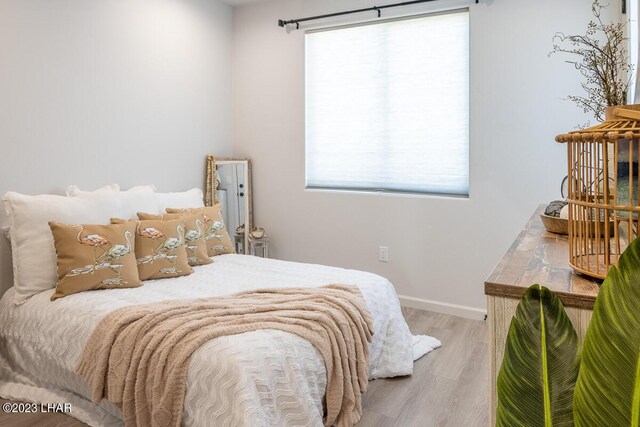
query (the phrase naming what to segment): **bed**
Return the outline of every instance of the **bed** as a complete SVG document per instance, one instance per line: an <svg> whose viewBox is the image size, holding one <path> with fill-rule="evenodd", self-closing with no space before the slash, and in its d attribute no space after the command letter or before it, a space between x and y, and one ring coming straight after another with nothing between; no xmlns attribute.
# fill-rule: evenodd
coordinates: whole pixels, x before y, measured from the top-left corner
<svg viewBox="0 0 640 427"><path fill-rule="evenodd" d="M233 254L217 256L213 264L200 267L190 276L144 282L141 288L92 291L72 295L53 302L48 301L54 290L40 292L18 307L12 303L13 287L0 299L0 398L43 403L67 402L72 404L72 416L90 425L101 426L122 425L120 408L103 400L98 406L90 403L88 387L74 371L89 336L101 319L110 312L124 306L162 301L219 296L250 289L290 287L315 287L333 283L358 285L372 314L374 335L370 347L370 379L412 374L414 360L441 345L437 339L426 336L412 336L402 315L394 288L388 280L371 273L316 265L288 262ZM208 426L215 420L215 426L269 426L274 425L321 426L326 378L322 357L312 345L298 336L275 330L262 330L213 339L193 353L189 366L183 421L186 426Z"/></svg>

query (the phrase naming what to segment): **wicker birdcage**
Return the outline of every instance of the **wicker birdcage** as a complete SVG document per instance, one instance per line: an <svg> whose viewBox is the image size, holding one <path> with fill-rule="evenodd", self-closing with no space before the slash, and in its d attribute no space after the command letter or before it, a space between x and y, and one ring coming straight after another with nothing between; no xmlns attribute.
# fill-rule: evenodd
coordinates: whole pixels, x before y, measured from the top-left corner
<svg viewBox="0 0 640 427"><path fill-rule="evenodd" d="M569 242L570 254L569 262L576 271L595 278L604 279L612 265L616 265L621 254L633 239L637 238L640 225L639 191L640 173L638 166L638 154L640 150L640 104L607 108L605 121L597 126L556 136L556 142L567 143L568 161Z"/></svg>

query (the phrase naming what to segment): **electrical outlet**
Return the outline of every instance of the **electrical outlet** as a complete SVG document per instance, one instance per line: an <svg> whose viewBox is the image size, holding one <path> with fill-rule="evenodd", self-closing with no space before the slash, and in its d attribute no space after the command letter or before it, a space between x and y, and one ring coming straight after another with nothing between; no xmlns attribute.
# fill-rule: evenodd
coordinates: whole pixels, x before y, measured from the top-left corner
<svg viewBox="0 0 640 427"><path fill-rule="evenodd" d="M389 251L387 246L379 246L379 261L382 262L388 262Z"/></svg>

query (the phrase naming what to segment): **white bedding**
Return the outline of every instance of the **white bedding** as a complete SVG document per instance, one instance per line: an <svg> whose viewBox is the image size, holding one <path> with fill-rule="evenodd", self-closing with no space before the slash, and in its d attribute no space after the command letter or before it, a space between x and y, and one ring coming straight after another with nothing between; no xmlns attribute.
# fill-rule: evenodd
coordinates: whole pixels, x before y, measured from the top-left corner
<svg viewBox="0 0 640 427"><path fill-rule="evenodd" d="M392 284L382 277L366 272L265 259L241 255L223 255L215 258L215 263L197 268L191 276L145 282L141 288L84 292L49 302L53 290L41 292L19 307L13 304L13 288L0 301L0 397L40 403L69 402L73 407L71 415L92 426L122 425L120 409L104 400L98 407L85 398L89 393L83 381L75 372L75 366L91 333L103 316L118 307L166 300L218 296L245 290L269 287L313 287L334 283L358 285L372 314L374 333L370 349L371 360L370 378L376 378L412 374L414 359L440 346L440 341L430 337L412 337L404 319ZM190 363L183 425L190 426L322 426L322 404L326 382L325 368L320 354L310 343L294 335L272 329L213 339L194 353Z"/></svg>

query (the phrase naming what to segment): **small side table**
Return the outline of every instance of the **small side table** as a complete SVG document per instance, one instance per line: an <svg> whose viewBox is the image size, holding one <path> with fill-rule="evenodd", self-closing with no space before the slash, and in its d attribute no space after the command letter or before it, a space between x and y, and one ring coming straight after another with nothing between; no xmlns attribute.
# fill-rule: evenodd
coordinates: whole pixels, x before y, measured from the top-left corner
<svg viewBox="0 0 640 427"><path fill-rule="evenodd" d="M249 238L250 254L256 256L265 258L269 258L268 250L269 238L263 237L259 239Z"/></svg>

